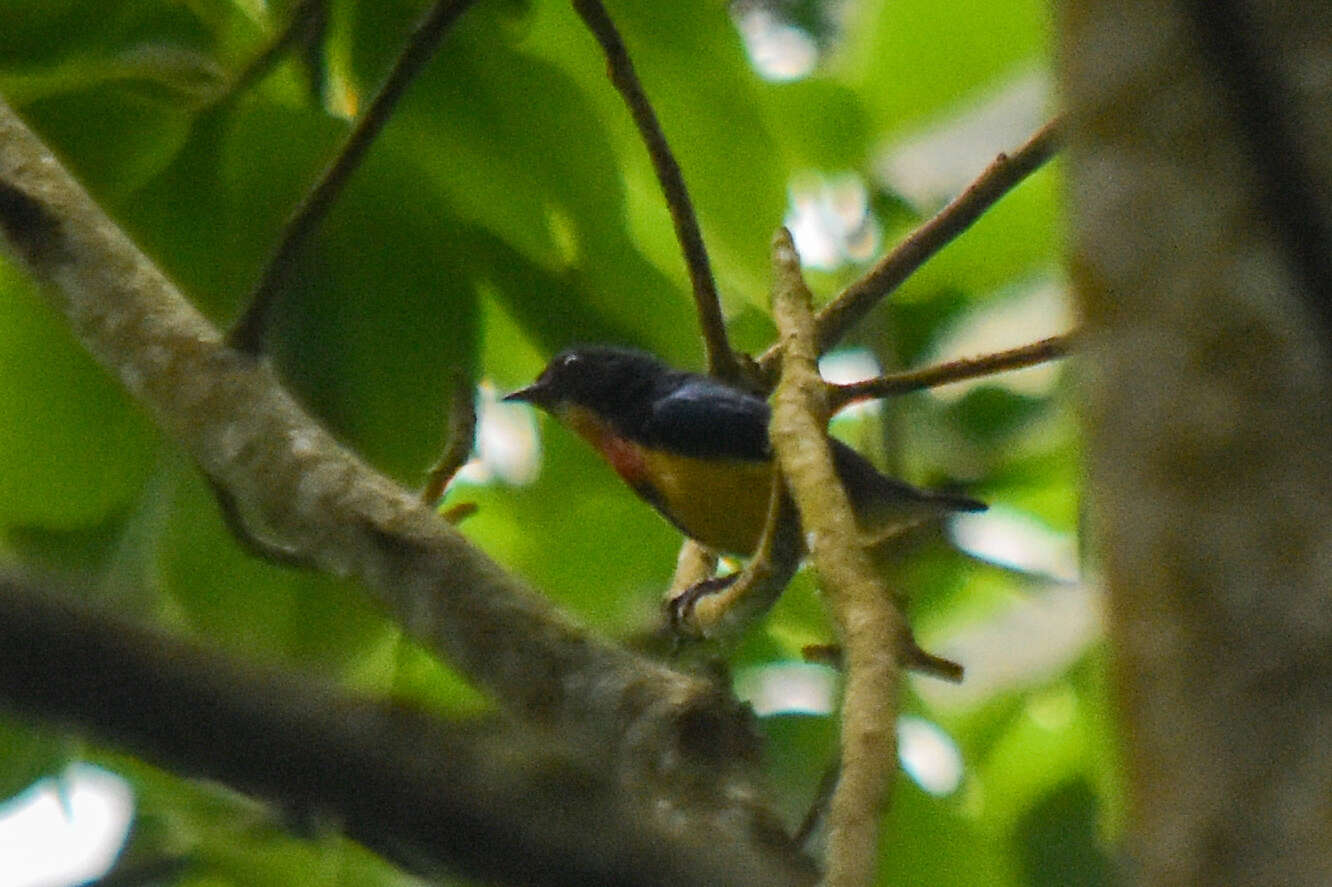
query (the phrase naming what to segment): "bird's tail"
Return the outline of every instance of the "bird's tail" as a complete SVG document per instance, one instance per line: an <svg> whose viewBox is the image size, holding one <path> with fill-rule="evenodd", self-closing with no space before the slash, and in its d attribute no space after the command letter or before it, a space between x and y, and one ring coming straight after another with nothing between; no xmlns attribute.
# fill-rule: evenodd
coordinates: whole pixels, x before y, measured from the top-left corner
<svg viewBox="0 0 1332 887"><path fill-rule="evenodd" d="M928 520L940 518L952 512L975 512L985 510L988 506L979 500L957 493L922 489L880 473L866 459L848 447L834 440L833 452L836 471L845 485L862 527L875 534L891 533Z"/></svg>
<svg viewBox="0 0 1332 887"><path fill-rule="evenodd" d="M942 491L924 490L917 489L916 492L922 494L924 498L936 503L943 509L947 511L977 512L987 510L989 505L981 501L961 494Z"/></svg>

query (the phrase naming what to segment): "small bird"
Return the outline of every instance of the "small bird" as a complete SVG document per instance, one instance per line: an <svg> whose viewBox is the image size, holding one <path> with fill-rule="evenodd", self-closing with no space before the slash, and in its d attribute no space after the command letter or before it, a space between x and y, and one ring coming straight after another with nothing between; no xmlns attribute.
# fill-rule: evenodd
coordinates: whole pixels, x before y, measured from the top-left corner
<svg viewBox="0 0 1332 887"><path fill-rule="evenodd" d="M527 402L546 411L588 441L631 488L687 536L715 551L746 556L756 551L767 517L775 461L767 433L771 409L764 399L710 376L675 370L647 352L615 347L596 346L568 349L554 357L533 384L509 394L503 400ZM985 504L965 496L919 489L879 473L870 462L846 445L831 439L834 468L845 487L859 524L869 533L881 536L952 512L985 510Z"/></svg>

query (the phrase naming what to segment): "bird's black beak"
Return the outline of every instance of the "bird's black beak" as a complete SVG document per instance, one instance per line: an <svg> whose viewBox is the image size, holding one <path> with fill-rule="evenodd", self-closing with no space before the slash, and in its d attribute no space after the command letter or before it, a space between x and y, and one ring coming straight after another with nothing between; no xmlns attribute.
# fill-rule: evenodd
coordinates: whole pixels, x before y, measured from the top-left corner
<svg viewBox="0 0 1332 887"><path fill-rule="evenodd" d="M539 380L528 386L514 391L502 397L502 402L524 402L540 407L546 407L551 401L550 392Z"/></svg>

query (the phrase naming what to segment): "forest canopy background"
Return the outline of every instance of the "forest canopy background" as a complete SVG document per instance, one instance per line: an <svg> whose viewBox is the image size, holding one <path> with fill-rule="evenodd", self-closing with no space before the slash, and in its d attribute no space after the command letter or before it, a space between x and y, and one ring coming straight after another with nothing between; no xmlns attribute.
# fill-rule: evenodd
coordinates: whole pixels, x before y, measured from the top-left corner
<svg viewBox="0 0 1332 887"><path fill-rule="evenodd" d="M600 632L624 636L655 612L680 540L568 434L492 408L495 394L529 381L553 352L576 342L632 343L692 369L703 365L687 282L651 167L594 42L564 3L480 3L463 18L403 103L313 241L273 317L269 351L283 380L340 439L400 482L415 487L443 444L449 381L459 371L479 382L483 464L449 496L480 508L461 528L470 539ZM1045 368L887 401L834 426L891 472L921 485L962 484L994 506L987 521L913 539L897 577L922 645L965 662L970 676L960 689L917 678L905 704L923 756L895 791L882 883L1097 884L1107 876L1104 842L1119 818L1094 598L1079 583L1078 437L1061 373ZM612 9L690 185L736 346L755 353L770 343L768 245L778 223L793 226L817 295L831 294L1050 116L1050 24L1044 3L1011 0L955 5L867 0L845 4L625 4ZM417 4L331 2L320 77L294 53L252 83L241 78L295 12L289 3L11 0L0 11L0 92L64 158L101 204L218 325L238 315L288 212L325 162L420 12ZM352 583L263 564L239 549L195 467L78 344L17 268L0 266L0 519L7 562L77 579L116 608L252 659L296 665L360 691L450 714L483 710L487 702L403 635ZM921 271L850 337L850 359L895 369L1028 342L1067 328L1055 165L1034 175ZM5 720L4 786L11 795L77 757L127 777L136 794L135 854L181 857L197 883L280 883L285 871L317 872L318 883L392 883L400 876L349 844L298 840L229 796L20 720ZM771 777L792 822L804 811L830 754L835 726L825 712L779 707L763 719ZM752 686L832 634L806 574L731 659ZM798 76L763 68L762 26L803 46L815 63ZM540 447L507 464L484 432L487 417ZM928 773L956 761L956 784L931 782Z"/></svg>

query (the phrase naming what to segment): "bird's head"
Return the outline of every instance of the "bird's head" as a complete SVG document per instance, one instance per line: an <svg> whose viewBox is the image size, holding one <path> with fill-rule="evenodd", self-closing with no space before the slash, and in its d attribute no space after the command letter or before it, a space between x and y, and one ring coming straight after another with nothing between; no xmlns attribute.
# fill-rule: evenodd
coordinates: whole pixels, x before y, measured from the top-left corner
<svg viewBox="0 0 1332 887"><path fill-rule="evenodd" d="M652 355L636 350L599 346L572 348L555 356L532 384L507 395L504 400L530 403L560 418L572 408L581 408L618 424L629 422L650 402L652 392L672 371Z"/></svg>

